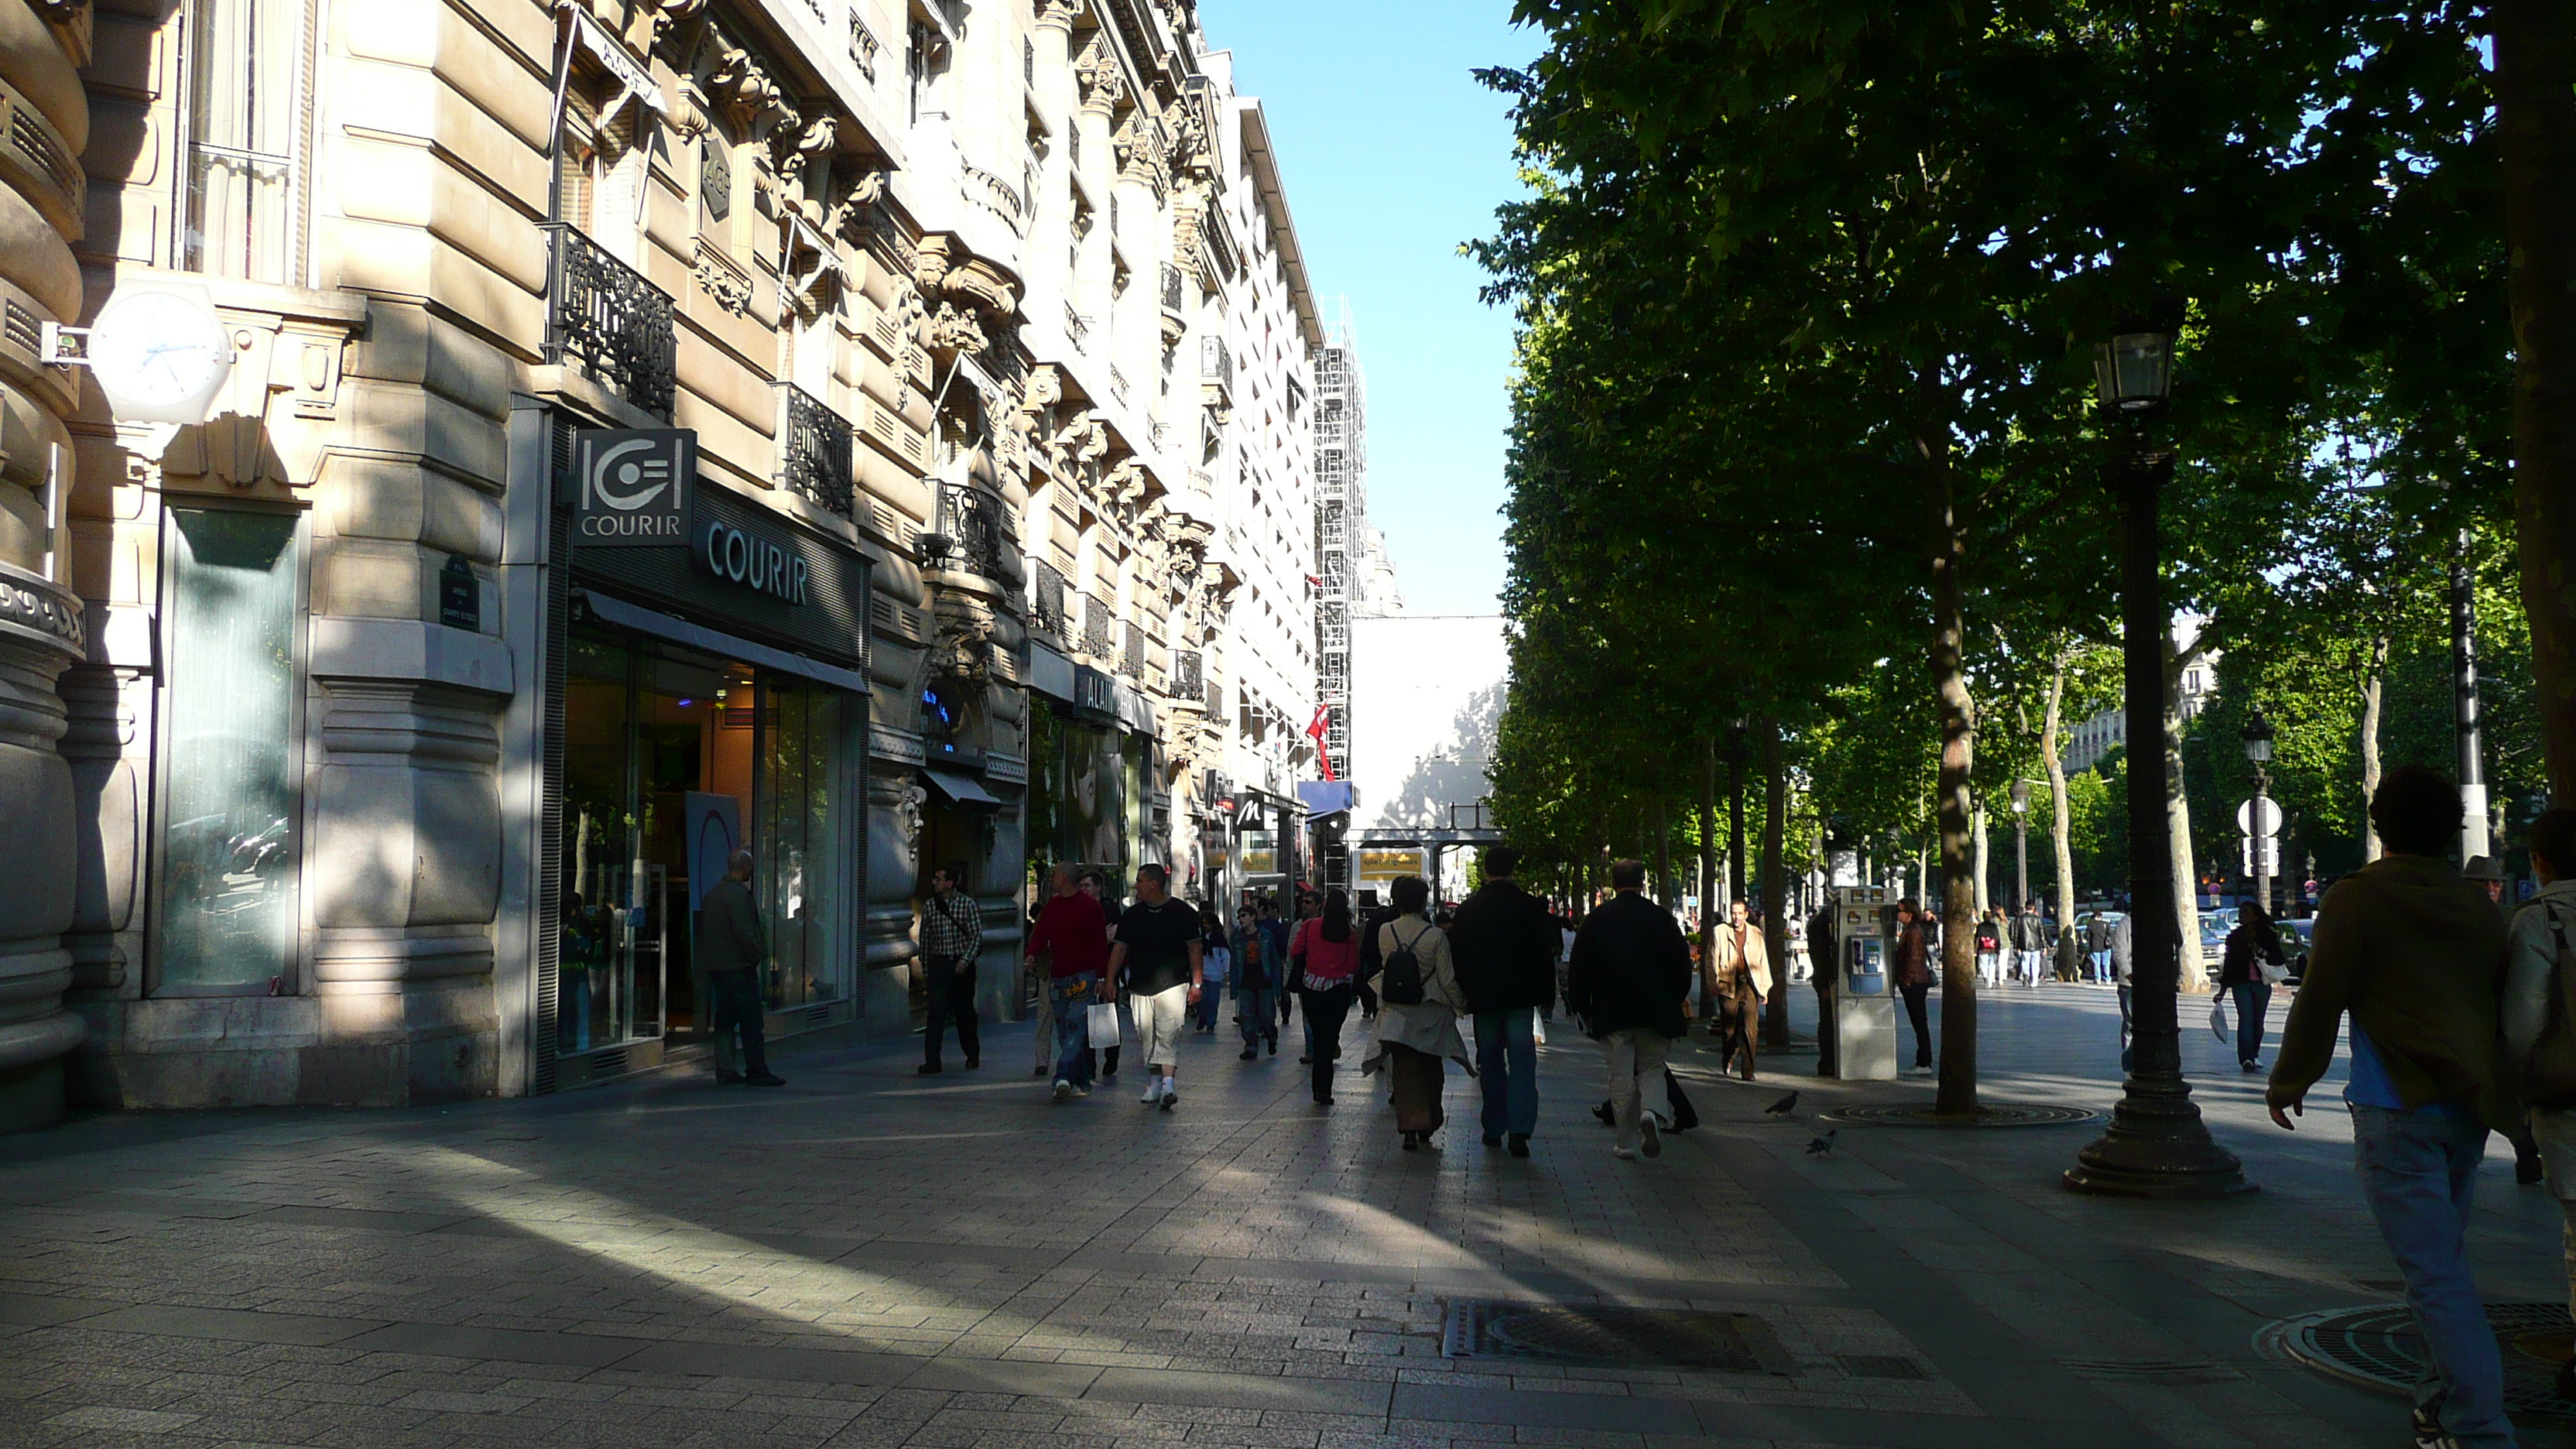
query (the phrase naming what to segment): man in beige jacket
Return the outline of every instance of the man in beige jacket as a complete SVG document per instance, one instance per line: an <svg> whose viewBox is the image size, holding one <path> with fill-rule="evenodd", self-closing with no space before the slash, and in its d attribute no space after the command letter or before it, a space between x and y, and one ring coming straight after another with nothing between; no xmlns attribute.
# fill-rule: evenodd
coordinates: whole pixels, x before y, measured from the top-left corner
<svg viewBox="0 0 2576 1449"><path fill-rule="evenodd" d="M1706 954L1708 986L1718 999L1715 1033L1722 1042L1721 1072L1733 1066L1740 1052L1742 1079L1754 1080L1761 1005L1773 985L1764 931L1750 922L1748 902L1738 899L1731 903L1729 921L1715 932L1710 949Z"/></svg>

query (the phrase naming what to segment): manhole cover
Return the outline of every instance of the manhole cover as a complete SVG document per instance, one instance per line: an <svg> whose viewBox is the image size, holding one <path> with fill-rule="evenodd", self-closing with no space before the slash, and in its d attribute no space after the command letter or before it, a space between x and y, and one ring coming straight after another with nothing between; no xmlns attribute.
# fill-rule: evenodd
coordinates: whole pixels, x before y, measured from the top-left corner
<svg viewBox="0 0 2576 1449"><path fill-rule="evenodd" d="M1750 1314L1615 1307L1583 1307L1455 1299L1449 1304L1443 1355L1452 1358L1509 1358L1566 1363L1682 1367L1749 1373L1793 1374L1794 1363L1762 1320Z"/></svg>
<svg viewBox="0 0 2576 1449"><path fill-rule="evenodd" d="M2398 1396L2411 1396L2421 1361L2420 1341L2411 1315L2404 1306L2391 1304L2326 1311L2274 1322L2257 1335L2257 1347L2278 1359L2361 1388ZM2514 1413L2576 1418L2576 1404L2558 1397L2554 1375L2576 1346L2576 1326L2563 1303L2486 1304L2487 1315L2502 1350L2507 1408Z"/></svg>
<svg viewBox="0 0 2576 1449"><path fill-rule="evenodd" d="M1956 1128L1988 1128L2063 1125L2096 1121L2104 1115L2095 1109L2045 1104L1985 1103L1977 1114L1945 1115L1935 1112L1931 1102L1864 1104L1842 1107L1820 1114L1823 1121L1842 1124Z"/></svg>

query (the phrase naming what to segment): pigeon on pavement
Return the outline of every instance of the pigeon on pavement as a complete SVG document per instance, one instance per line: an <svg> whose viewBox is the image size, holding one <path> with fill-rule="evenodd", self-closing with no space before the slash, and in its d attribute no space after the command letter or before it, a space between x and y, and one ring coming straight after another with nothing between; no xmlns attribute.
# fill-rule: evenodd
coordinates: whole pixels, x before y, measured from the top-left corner
<svg viewBox="0 0 2576 1449"><path fill-rule="evenodd" d="M1787 1116L1793 1112L1800 1096L1799 1092L1793 1091L1764 1108L1765 1115Z"/></svg>
<svg viewBox="0 0 2576 1449"><path fill-rule="evenodd" d="M1834 1139L1839 1129L1830 1129L1824 1134L1811 1140L1806 1149L1809 1155L1822 1155L1831 1153L1834 1149Z"/></svg>

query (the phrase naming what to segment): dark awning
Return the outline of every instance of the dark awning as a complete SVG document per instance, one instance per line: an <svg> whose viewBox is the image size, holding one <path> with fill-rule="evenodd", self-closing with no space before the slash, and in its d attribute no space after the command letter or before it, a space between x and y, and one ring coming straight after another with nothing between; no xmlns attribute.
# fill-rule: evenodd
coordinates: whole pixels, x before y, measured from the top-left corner
<svg viewBox="0 0 2576 1449"><path fill-rule="evenodd" d="M926 766L923 772L935 788L956 805L973 808L1000 808L1003 802L970 777Z"/></svg>
<svg viewBox="0 0 2576 1449"><path fill-rule="evenodd" d="M863 673L744 639L592 591L584 591L579 598L594 617L602 622L661 638L738 662L787 673L863 695L871 692L867 677Z"/></svg>

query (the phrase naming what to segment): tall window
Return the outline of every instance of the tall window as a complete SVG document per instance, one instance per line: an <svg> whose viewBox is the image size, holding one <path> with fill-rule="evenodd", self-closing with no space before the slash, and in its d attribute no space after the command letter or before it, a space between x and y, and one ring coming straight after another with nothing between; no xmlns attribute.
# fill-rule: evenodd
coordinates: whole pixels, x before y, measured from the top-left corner
<svg viewBox="0 0 2576 1449"><path fill-rule="evenodd" d="M164 838L156 990L182 993L258 989L286 973L293 959L300 866L297 756L294 745L300 520L289 514L174 507L169 510Z"/></svg>
<svg viewBox="0 0 2576 1449"><path fill-rule="evenodd" d="M635 263L644 180L644 156L638 144L643 107L629 96L610 115L601 115L600 84L577 71L568 92L556 144L554 219L575 225L613 255Z"/></svg>
<svg viewBox="0 0 2576 1449"><path fill-rule="evenodd" d="M293 283L302 281L304 183L310 68L309 21L313 0L195 0L188 30L188 135L181 265L188 269L266 282Z"/></svg>

